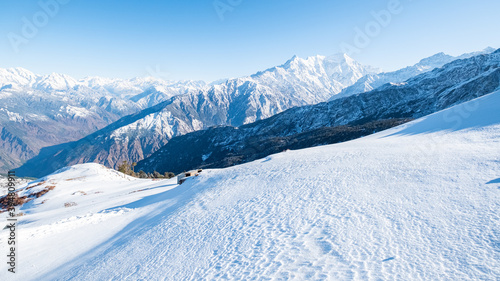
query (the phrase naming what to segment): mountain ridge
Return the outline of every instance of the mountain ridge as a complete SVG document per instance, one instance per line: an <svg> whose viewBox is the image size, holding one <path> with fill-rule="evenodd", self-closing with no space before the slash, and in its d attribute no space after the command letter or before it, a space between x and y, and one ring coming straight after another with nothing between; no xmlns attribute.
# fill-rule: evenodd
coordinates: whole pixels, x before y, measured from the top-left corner
<svg viewBox="0 0 500 281"><path fill-rule="evenodd" d="M134 114L120 120L116 124L106 127L104 131L99 131L99 135L93 134L77 142L78 150L70 152L75 146L71 144L57 154L61 158L64 154L67 159L59 159L53 163L64 162L79 163L97 161L111 167L116 167L123 159L131 162L140 160L148 156L175 136L217 125L242 125L270 117L288 108L321 102L340 91L345 85L333 79L344 72L347 77L343 83L350 83L370 71L359 64L346 59L337 61L338 65L322 56L317 56L306 59L294 58L290 63L275 67L251 76L233 79L201 89L195 92L175 96L140 114L141 118L134 118L140 115ZM40 154L47 156L46 151L52 151L51 147Z"/></svg>
<svg viewBox="0 0 500 281"><path fill-rule="evenodd" d="M370 91L387 83L401 83L417 75L433 70L433 69L442 67L446 64L456 60L468 58L482 54L486 54L494 52L496 49L488 47L483 50L475 52L467 53L457 56L448 55L443 52L438 53L429 57L422 59L414 65L390 72L382 72L375 74L370 74L360 78L352 85L343 89L339 94L329 99L332 100L356 94Z"/></svg>
<svg viewBox="0 0 500 281"><path fill-rule="evenodd" d="M404 83L391 85L386 84L372 91L313 105L293 108L264 120L238 127L220 127L188 134L175 138L149 157L139 162L136 168L149 172L156 170L160 172L169 171L176 172L197 168L221 168L246 162L288 149L294 149L348 140L358 136L365 130L365 135L388 127L438 111L492 92L500 87L500 49L488 55L479 55L468 59L452 61L444 66L411 78ZM301 139L304 144L297 146L296 139ZM376 125L374 121L386 121ZM206 158L201 155L211 155Z"/></svg>

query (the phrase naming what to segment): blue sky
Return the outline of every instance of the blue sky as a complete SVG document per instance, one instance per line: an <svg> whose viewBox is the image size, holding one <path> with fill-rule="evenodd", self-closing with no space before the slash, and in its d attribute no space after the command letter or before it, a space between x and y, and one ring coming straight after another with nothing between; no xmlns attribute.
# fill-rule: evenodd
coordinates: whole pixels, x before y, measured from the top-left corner
<svg viewBox="0 0 500 281"><path fill-rule="evenodd" d="M327 55L342 51L346 44L357 48L350 55L359 61L388 70L393 70L416 63L422 58L442 51L454 55L483 49L488 46L499 48L500 0L444 0L440 1L422 0L370 0L332 1L313 0L184 0L144 1L46 0L36 1L0 0L0 68L20 66L40 74L55 72L68 74L75 77L98 76L127 78L153 75L168 79L199 79L210 81L218 78L243 76L283 63L294 55L305 57L318 54ZM357 30L361 30L369 40L355 46ZM391 16L390 21L377 21L373 13L380 13ZM47 12L39 3L52 3ZM36 28L35 32L26 27L31 24Z"/></svg>

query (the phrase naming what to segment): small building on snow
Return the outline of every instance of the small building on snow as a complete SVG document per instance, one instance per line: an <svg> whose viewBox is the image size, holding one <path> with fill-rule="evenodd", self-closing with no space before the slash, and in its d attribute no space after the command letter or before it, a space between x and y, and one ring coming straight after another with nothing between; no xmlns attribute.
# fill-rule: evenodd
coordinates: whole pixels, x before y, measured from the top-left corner
<svg viewBox="0 0 500 281"><path fill-rule="evenodd" d="M199 170L193 170L186 172L181 173L178 175L177 176L177 184L182 184L186 179L190 177L197 176L202 172L202 169L197 169Z"/></svg>

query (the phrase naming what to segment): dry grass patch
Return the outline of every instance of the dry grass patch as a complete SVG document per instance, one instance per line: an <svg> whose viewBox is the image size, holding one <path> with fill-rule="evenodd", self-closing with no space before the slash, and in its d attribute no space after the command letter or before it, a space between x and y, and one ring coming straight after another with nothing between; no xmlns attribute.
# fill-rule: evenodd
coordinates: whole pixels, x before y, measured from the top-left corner
<svg viewBox="0 0 500 281"><path fill-rule="evenodd" d="M77 191L71 194L74 195L79 195L77 194L82 195L87 195L87 193L83 191Z"/></svg>
<svg viewBox="0 0 500 281"><path fill-rule="evenodd" d="M66 179L66 181L71 181L80 179L85 178L83 175L82 177L78 177L74 178Z"/></svg>
<svg viewBox="0 0 500 281"><path fill-rule="evenodd" d="M42 181L34 185L30 186L29 186L25 189L28 190L38 186L42 185L46 183L46 181Z"/></svg>
<svg viewBox="0 0 500 281"><path fill-rule="evenodd" d="M66 207L66 208L75 206L78 204L75 202L66 202L65 204L64 202L64 207Z"/></svg>

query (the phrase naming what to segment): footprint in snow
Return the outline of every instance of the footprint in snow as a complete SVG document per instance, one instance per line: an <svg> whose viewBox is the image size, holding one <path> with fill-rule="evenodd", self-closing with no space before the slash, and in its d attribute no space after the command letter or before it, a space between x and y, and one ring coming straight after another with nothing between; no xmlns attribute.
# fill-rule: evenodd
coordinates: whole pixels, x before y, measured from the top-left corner
<svg viewBox="0 0 500 281"><path fill-rule="evenodd" d="M397 257L391 257L387 258L381 261L384 262L390 261L395 259Z"/></svg>
<svg viewBox="0 0 500 281"><path fill-rule="evenodd" d="M266 157L261 163L267 162L271 160L271 157Z"/></svg>

